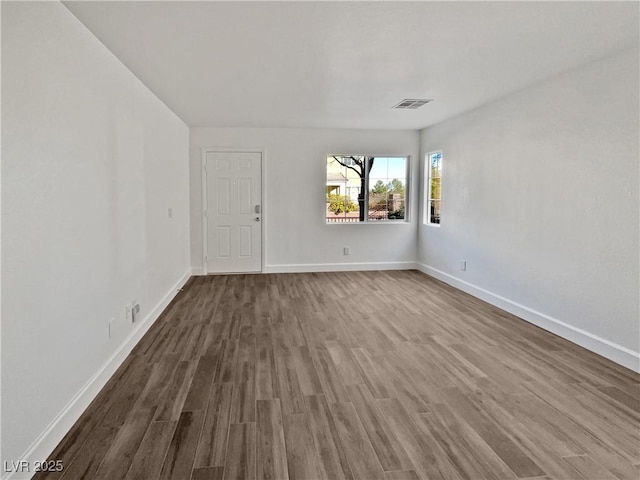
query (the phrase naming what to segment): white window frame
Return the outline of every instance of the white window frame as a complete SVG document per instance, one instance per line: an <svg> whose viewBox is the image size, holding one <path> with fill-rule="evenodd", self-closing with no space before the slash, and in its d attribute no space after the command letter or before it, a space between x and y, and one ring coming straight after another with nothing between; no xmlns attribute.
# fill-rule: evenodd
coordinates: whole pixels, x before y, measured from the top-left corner
<svg viewBox="0 0 640 480"><path fill-rule="evenodd" d="M426 154L424 160L424 184L425 186L424 191L423 214L423 224L426 225L439 228L442 220L440 214L440 222L436 223L432 222L430 205L431 206L432 196L431 179L432 181L431 172L431 157L436 154L440 154L440 198L436 200L440 201L440 213L442 210L442 199L443 187L442 183L443 173L443 162L444 156L442 150L435 150Z"/></svg>
<svg viewBox="0 0 640 480"><path fill-rule="evenodd" d="M333 156L346 157L352 156L357 157L361 156L379 158L401 158L406 159L405 176L405 197L404 201L405 207L405 215L404 219L369 220L368 215L368 207L369 177L366 178L366 188L365 213L363 221L347 222L328 222L325 216L325 225L350 225L393 224L406 224L410 223L410 207L409 203L411 174L411 155L396 154L380 155L358 153L360 154L343 154L329 154L325 155L325 181L326 179L326 159Z"/></svg>

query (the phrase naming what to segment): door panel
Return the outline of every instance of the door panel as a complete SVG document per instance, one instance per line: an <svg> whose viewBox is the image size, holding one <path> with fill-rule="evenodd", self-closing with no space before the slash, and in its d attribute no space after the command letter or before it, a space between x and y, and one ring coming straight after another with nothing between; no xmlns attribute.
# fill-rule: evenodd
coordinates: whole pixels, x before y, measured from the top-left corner
<svg viewBox="0 0 640 480"><path fill-rule="evenodd" d="M231 241L230 236L230 228L227 226L218 226L216 229L217 239L216 243L217 251L217 258L227 258L231 256L230 245Z"/></svg>
<svg viewBox="0 0 640 480"><path fill-rule="evenodd" d="M207 152L205 168L207 190L206 219L205 217L207 251L205 260L207 273L261 272L261 213L255 213L261 211L261 180L262 158L260 153L252 152Z"/></svg>

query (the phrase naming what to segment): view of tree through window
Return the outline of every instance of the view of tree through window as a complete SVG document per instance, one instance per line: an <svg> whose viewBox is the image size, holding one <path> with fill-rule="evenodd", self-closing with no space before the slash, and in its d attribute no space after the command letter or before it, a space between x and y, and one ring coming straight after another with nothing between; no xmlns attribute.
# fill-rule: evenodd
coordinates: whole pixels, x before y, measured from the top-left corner
<svg viewBox="0 0 640 480"><path fill-rule="evenodd" d="M425 213L425 223L434 224L440 224L441 214L441 193L442 171L442 152L435 152L427 154L426 162L427 182L428 192Z"/></svg>
<svg viewBox="0 0 640 480"><path fill-rule="evenodd" d="M342 223L388 221L406 221L406 189L408 174L408 157L378 157L362 155L328 155L327 159L326 208L326 222L331 223Z"/></svg>

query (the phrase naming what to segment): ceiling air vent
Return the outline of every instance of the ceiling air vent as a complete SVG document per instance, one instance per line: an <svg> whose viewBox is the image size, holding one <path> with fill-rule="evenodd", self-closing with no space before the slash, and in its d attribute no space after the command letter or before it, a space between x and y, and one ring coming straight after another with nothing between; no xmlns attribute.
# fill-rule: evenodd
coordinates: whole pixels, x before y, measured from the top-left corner
<svg viewBox="0 0 640 480"><path fill-rule="evenodd" d="M401 101L401 102L391 108L400 109L416 109L424 105L433 101L433 99L405 99Z"/></svg>

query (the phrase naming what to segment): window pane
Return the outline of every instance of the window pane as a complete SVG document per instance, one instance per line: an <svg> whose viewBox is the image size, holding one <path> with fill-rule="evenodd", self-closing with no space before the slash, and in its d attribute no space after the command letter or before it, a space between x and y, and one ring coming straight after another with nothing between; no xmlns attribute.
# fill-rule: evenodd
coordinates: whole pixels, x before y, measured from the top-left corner
<svg viewBox="0 0 640 480"><path fill-rule="evenodd" d="M441 178L432 178L431 181L431 199L435 199L439 200L441 197Z"/></svg>
<svg viewBox="0 0 640 480"><path fill-rule="evenodd" d="M387 220L387 201L386 194L381 196L374 196L370 195L369 199L369 203L368 220Z"/></svg>
<svg viewBox="0 0 640 480"><path fill-rule="evenodd" d="M327 156L327 163L326 196L326 221L329 223L359 222L360 218L358 198L360 192L361 184L359 173L362 157Z"/></svg>
<svg viewBox="0 0 640 480"><path fill-rule="evenodd" d="M442 203L438 200L434 200L430 201L430 223L439 224L440 222L440 203Z"/></svg>
<svg viewBox="0 0 640 480"><path fill-rule="evenodd" d="M398 195L394 195L394 198L390 198L388 204L388 219L393 220L401 220L405 219L405 206L406 202L404 197L400 199Z"/></svg>
<svg viewBox="0 0 640 480"><path fill-rule="evenodd" d="M442 154L443 153L440 152L433 154L431 156L431 176L432 178L437 177L441 177L442 158Z"/></svg>
<svg viewBox="0 0 640 480"><path fill-rule="evenodd" d="M369 171L369 179L383 179L388 177L388 158L375 157L369 160L371 167Z"/></svg>
<svg viewBox="0 0 640 480"><path fill-rule="evenodd" d="M399 179L392 179L389 181L378 180L369 191L369 213L368 218L371 220L397 220L405 218L406 190L404 181Z"/></svg>
<svg viewBox="0 0 640 480"><path fill-rule="evenodd" d="M424 173L425 177L424 194L423 224L440 224L440 209L442 194L442 165L443 155L441 151L427 154L424 165L425 168Z"/></svg>
<svg viewBox="0 0 640 480"><path fill-rule="evenodd" d="M359 222L359 206L357 200L354 202L349 196L335 195L328 195L326 203L326 222L332 223Z"/></svg>
<svg viewBox="0 0 640 480"><path fill-rule="evenodd" d="M406 158L390 158L388 162L389 176L393 176L406 177Z"/></svg>
<svg viewBox="0 0 640 480"><path fill-rule="evenodd" d="M377 157L371 170L369 182L369 209L368 220L403 220L405 216L406 194L407 164L407 158L401 157L381 158Z"/></svg>

